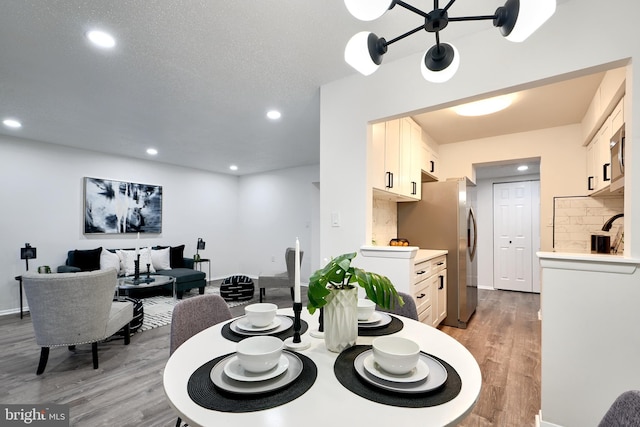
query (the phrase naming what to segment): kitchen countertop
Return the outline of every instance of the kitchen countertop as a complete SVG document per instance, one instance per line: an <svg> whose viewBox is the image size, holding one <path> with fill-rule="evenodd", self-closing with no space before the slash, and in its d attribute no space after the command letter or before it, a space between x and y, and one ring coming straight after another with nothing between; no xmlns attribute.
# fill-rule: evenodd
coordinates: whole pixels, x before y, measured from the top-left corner
<svg viewBox="0 0 640 427"><path fill-rule="evenodd" d="M543 268L549 268L590 271L624 273L629 274L635 271L637 265L640 265L640 259L625 257L621 255L613 255L593 253L551 252L541 252L536 253Z"/></svg>
<svg viewBox="0 0 640 427"><path fill-rule="evenodd" d="M369 257L398 258L410 259L415 257L415 262L425 261L448 253L449 252L446 250L422 249L416 246L383 246L363 245L360 249L362 256Z"/></svg>

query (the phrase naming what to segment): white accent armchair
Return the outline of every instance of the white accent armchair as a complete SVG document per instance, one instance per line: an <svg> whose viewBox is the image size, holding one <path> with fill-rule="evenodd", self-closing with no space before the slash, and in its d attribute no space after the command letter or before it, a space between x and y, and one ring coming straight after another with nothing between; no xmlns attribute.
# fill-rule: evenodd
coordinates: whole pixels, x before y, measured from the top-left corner
<svg viewBox="0 0 640 427"><path fill-rule="evenodd" d="M30 311L37 344L42 347L39 365L37 369L37 376L44 372L48 358L50 347L66 346L73 351L78 344L92 343L93 368L98 369L98 357L97 346L98 342L110 337L124 327L126 332L124 342L127 346L130 341L129 323L133 320L133 303L113 301L115 290L117 286L117 277L114 269L75 273L43 274L28 273L23 276L23 283Z"/></svg>

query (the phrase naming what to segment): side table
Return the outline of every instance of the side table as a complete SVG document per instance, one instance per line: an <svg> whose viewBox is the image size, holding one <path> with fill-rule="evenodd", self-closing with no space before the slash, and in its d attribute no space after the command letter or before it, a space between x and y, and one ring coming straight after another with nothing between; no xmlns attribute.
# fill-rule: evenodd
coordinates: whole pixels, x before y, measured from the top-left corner
<svg viewBox="0 0 640 427"><path fill-rule="evenodd" d="M202 267L202 263L208 263L208 269L207 284L211 279L211 260L209 259L202 259L202 258L199 260L194 260L194 265L200 272Z"/></svg>
<svg viewBox="0 0 640 427"><path fill-rule="evenodd" d="M19 281L20 303L20 317L22 320L23 316L23 290L22 277L21 275L19 276L15 276L15 280Z"/></svg>

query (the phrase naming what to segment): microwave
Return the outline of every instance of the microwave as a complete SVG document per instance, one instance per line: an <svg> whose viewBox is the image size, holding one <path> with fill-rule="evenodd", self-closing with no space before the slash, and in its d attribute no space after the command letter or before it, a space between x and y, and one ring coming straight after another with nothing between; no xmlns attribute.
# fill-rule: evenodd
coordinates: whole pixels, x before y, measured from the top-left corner
<svg viewBox="0 0 640 427"><path fill-rule="evenodd" d="M625 147L625 137L623 133L617 140L612 140L610 144L611 148L611 177L610 190L613 191L620 189L624 187L624 169L625 153L624 155Z"/></svg>

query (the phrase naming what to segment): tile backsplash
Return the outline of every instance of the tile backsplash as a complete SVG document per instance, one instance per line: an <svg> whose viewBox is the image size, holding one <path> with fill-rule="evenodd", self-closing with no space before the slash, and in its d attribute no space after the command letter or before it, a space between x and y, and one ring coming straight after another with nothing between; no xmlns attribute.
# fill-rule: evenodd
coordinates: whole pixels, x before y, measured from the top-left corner
<svg viewBox="0 0 640 427"><path fill-rule="evenodd" d="M554 198L554 250L562 252L576 252L587 253L591 252L591 234L610 235L612 244L619 229L623 230L624 218L619 218L614 223L609 233L601 230L605 222L614 215L624 212L624 196L617 197L597 198L586 196L577 196L575 197L560 197Z"/></svg>
<svg viewBox="0 0 640 427"><path fill-rule="evenodd" d="M371 244L379 246L384 246L389 244L390 240L397 237L397 202L374 196L373 201L372 224L372 240Z"/></svg>

